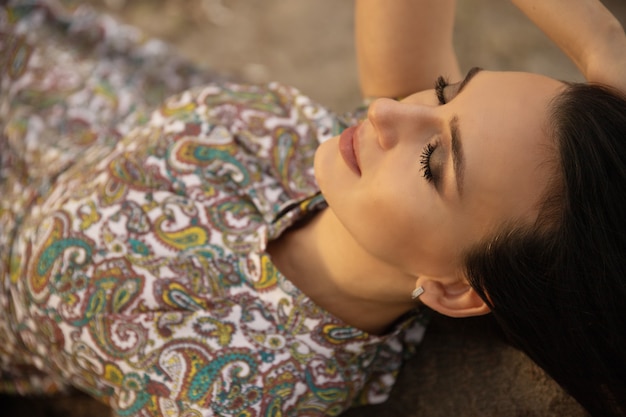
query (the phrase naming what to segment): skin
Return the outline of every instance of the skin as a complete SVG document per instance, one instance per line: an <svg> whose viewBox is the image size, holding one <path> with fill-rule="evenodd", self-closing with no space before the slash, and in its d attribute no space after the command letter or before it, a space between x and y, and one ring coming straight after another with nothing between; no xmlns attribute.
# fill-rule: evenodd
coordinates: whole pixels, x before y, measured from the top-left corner
<svg viewBox="0 0 626 417"><path fill-rule="evenodd" d="M401 102L385 99L374 101L366 119L359 127L356 134L361 172L360 176L351 170L338 152L338 137L324 144L317 151L315 166L317 180L334 213L359 245L371 254L401 270L418 275L440 276L454 275L462 263L461 255L472 245L505 222L521 219L525 222L533 221L536 215L535 209L547 178L552 175L550 162L556 152L545 132L547 105L562 85L557 81L534 74L480 72L461 93L441 107L432 91L425 91L411 96ZM457 117L465 162L465 171L461 195L452 161L450 119ZM437 147L429 160L435 180L430 182L424 178L420 157L427 143Z"/></svg>
<svg viewBox="0 0 626 417"><path fill-rule="evenodd" d="M626 93L626 80L623 75L626 68L626 35L618 19L598 0L511 0L514 4L550 38L574 63L589 82L605 84Z"/></svg>
<svg viewBox="0 0 626 417"><path fill-rule="evenodd" d="M360 86L363 97L405 97L416 92L432 88L432 83L440 74L455 80L461 76L453 43L453 32L455 16L455 0L407 0L391 1L369 0L355 0L355 42Z"/></svg>
<svg viewBox="0 0 626 417"><path fill-rule="evenodd" d="M320 306L353 326L375 333L384 333L399 317L416 306L409 294L418 285L426 290L419 300L444 315L462 317L488 313L487 307L468 284L461 271L462 252L505 222L533 222L537 214L536 206L550 176L555 174L556 152L546 133L547 105L563 86L557 81L531 74L480 72L457 97L453 87L445 91L449 103L440 106L432 89L411 95L400 103L384 98L372 102L367 120L360 124L357 135L361 176L348 167L338 151L339 137L322 144L315 158L317 180L330 207L298 227L292 228L275 241L269 242L267 249L281 272ZM452 40L456 0L411 0L403 1L355 0L355 34L361 89L364 97L403 97L429 87L439 74L458 80L460 74ZM626 39L622 28L598 0L513 0L515 4L572 58L590 82L601 82L623 89L623 60L613 59L622 56ZM450 153L451 141L450 120L456 116L466 162L462 189L459 193ZM440 177L436 187L424 179L420 160L428 142L438 145L431 157L431 170Z"/></svg>
<svg viewBox="0 0 626 417"><path fill-rule="evenodd" d="M371 105L367 118L359 125L356 136L360 174L351 169L339 152L339 136L320 145L315 158L316 179L330 206L311 222L286 234L279 244L270 248L273 259L284 274L320 305L348 323L372 332L381 332L395 319L415 306L409 295L416 284L427 290L420 300L443 314L460 317L487 313L488 309L467 283L462 273L463 253L504 223L515 221L532 222L536 219L537 207L547 182L554 174L556 150L546 132L548 103L563 88L559 81L533 74L482 71L474 76L459 94L454 84L445 90L447 104L440 105L433 89L409 96L401 102L380 98ZM464 157L463 186L459 187L452 160L450 120L456 120ZM430 158L430 167L436 180L428 181L424 176L421 155L428 144L437 145ZM292 252L287 263L279 253Z"/></svg>

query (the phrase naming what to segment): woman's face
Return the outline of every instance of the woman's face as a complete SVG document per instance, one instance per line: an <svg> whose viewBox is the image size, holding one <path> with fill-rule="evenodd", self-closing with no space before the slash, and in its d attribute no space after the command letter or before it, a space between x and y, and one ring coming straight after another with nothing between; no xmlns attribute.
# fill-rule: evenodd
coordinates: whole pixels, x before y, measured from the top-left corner
<svg viewBox="0 0 626 417"><path fill-rule="evenodd" d="M559 81L534 74L472 70L463 82L443 88L444 104L440 104L435 90L417 93L399 102L388 99L377 100L370 107L367 118L355 128L322 144L315 157L315 173L321 190L338 219L359 245L372 255L392 266L412 275L449 276L461 271L463 252L507 221L533 222L537 215L538 204L548 181L555 174L556 148L547 134L549 101L564 87Z"/></svg>

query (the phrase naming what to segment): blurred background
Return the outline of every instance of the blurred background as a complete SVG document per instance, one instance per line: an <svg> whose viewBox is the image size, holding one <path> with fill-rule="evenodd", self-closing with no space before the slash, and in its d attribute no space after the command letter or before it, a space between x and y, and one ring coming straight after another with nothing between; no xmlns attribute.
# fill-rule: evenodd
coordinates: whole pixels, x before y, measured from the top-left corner
<svg viewBox="0 0 626 417"><path fill-rule="evenodd" d="M295 86L316 100L338 112L351 110L360 103L353 41L352 0L84 0L92 5L142 29L147 36L160 38L174 45L180 53L201 66L230 74L250 82L278 81ZM403 371L391 400L383 406L350 411L349 416L573 416L582 414L555 385L519 353L503 344L489 321L473 320L461 322L438 318L427 335L424 345ZM507 0L458 0L455 40L463 71L476 65L495 70L527 70L566 80L583 80L576 69L559 50ZM28 399L0 396L0 416L56 417L108 417L110 411L104 406L79 394L48 399ZM626 21L626 0L604 0L624 25ZM542 399L534 390L535 385L541 386Z"/></svg>
<svg viewBox="0 0 626 417"><path fill-rule="evenodd" d="M358 84L353 46L352 0L89 0L96 6L114 13L123 20L141 28L150 36L156 36L176 45L181 53L202 65L236 74L251 82L279 81L297 87L310 96L337 111L352 110L359 102ZM475 66L498 70L526 70L568 80L581 80L578 72L562 53L507 0L458 0L455 42L463 71ZM605 4L624 21L626 17L626 0L606 0Z"/></svg>

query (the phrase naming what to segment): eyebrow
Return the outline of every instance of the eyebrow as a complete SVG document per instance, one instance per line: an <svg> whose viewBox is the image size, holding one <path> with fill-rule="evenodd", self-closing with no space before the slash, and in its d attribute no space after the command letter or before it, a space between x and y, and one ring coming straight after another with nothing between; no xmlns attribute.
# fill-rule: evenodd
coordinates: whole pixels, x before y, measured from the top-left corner
<svg viewBox="0 0 626 417"><path fill-rule="evenodd" d="M455 172L455 176L457 184L457 188L460 195L462 195L465 163L464 155L458 125L458 118L456 115L450 120L451 140L451 144L453 165Z"/></svg>
<svg viewBox="0 0 626 417"><path fill-rule="evenodd" d="M453 166L454 168L458 191L460 195L462 195L464 180L463 182L464 176L465 162L461 138L460 134L458 117L455 115L450 119L451 142ZM460 83L455 95L456 96L461 92L476 74L483 70L479 67L473 67L468 72L465 77Z"/></svg>

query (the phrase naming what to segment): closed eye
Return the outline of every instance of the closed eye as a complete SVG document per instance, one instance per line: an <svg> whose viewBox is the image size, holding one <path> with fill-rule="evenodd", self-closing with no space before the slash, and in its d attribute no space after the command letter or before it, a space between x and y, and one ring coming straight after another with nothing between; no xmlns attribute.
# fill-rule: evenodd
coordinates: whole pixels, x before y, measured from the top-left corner
<svg viewBox="0 0 626 417"><path fill-rule="evenodd" d="M433 182L433 174L430 165L430 160L432 155L436 148L436 146L429 143L424 148L420 156L420 162L422 174L425 179L429 182Z"/></svg>
<svg viewBox="0 0 626 417"><path fill-rule="evenodd" d="M451 100L458 95L474 76L483 69L479 67L474 67L469 70L465 77L462 81L452 84L450 84L448 79L442 76L438 77L435 83L435 91L439 104L442 105L447 104ZM450 86L448 93L446 97L446 89Z"/></svg>

